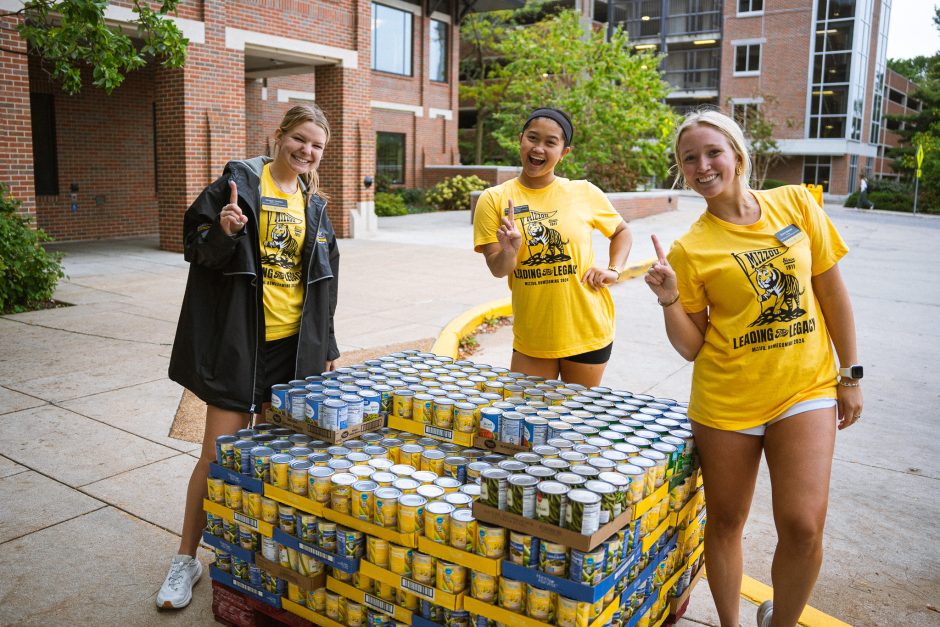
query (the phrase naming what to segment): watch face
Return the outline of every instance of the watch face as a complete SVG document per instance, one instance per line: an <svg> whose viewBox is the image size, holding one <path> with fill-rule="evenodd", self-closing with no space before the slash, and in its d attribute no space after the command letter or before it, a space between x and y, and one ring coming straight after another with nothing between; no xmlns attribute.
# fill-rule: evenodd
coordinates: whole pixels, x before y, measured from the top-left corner
<svg viewBox="0 0 940 627"><path fill-rule="evenodd" d="M859 379L863 378L863 366L859 365L855 365L850 368L851 374L851 378L855 379Z"/></svg>

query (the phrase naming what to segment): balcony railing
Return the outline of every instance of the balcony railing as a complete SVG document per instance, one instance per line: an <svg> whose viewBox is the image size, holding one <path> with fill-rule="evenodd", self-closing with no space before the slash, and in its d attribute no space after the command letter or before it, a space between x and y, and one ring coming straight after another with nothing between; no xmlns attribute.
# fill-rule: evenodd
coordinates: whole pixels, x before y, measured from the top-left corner
<svg viewBox="0 0 940 627"><path fill-rule="evenodd" d="M686 91L717 90L719 83L720 59L720 50L716 48L708 48L706 49L670 51L666 59L664 77L675 90Z"/></svg>
<svg viewBox="0 0 940 627"><path fill-rule="evenodd" d="M693 91L713 91L718 89L719 81L719 68L713 68L711 69L679 70L669 70L664 73L665 80L671 85L674 90L686 92Z"/></svg>

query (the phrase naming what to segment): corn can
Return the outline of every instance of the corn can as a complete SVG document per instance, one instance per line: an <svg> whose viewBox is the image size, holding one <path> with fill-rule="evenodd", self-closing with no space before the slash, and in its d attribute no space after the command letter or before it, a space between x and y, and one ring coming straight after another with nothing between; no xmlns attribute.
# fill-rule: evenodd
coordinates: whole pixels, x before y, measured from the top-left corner
<svg viewBox="0 0 940 627"><path fill-rule="evenodd" d="M373 518L375 491L379 485L376 482L368 480L354 482L351 487L351 515L357 519L372 522Z"/></svg>
<svg viewBox="0 0 940 627"><path fill-rule="evenodd" d="M449 535L450 541L450 546L462 551L473 552L474 548L474 539L476 535L476 522L470 509L460 509L455 511L451 514Z"/></svg>
<svg viewBox="0 0 940 627"><path fill-rule="evenodd" d="M236 511L241 511L242 507L242 486L231 484L224 484L223 495L225 506Z"/></svg>
<svg viewBox="0 0 940 627"><path fill-rule="evenodd" d="M526 615L531 618L548 623L554 623L555 611L554 593L548 590L541 589L528 584L526 585Z"/></svg>
<svg viewBox="0 0 940 627"><path fill-rule="evenodd" d="M441 590L453 594L458 594L463 592L467 586L466 578L467 574L467 569L463 566L438 559L436 566L436 587Z"/></svg>
<svg viewBox="0 0 940 627"><path fill-rule="evenodd" d="M411 578L413 573L412 566L414 553L413 549L393 544L389 545L389 570L395 574Z"/></svg>
<svg viewBox="0 0 940 627"><path fill-rule="evenodd" d="M427 585L433 586L436 578L436 558L417 551L413 553L412 568L413 579L418 582Z"/></svg>
<svg viewBox="0 0 940 627"><path fill-rule="evenodd" d="M321 503L330 503L331 481L334 471L327 467L319 467L315 466L308 470L308 494L311 499Z"/></svg>
<svg viewBox="0 0 940 627"><path fill-rule="evenodd" d="M389 544L386 540L373 536L367 536L367 560L379 567L387 569L389 565Z"/></svg>
<svg viewBox="0 0 940 627"><path fill-rule="evenodd" d="M510 579L505 577L500 577L498 587L499 592L498 597L499 606L511 611L518 613L524 613L525 607L526 585L524 582Z"/></svg>
<svg viewBox="0 0 940 627"><path fill-rule="evenodd" d="M470 594L472 598L491 604L495 603L497 599L497 577L472 570L471 576Z"/></svg>
<svg viewBox="0 0 940 627"><path fill-rule="evenodd" d="M581 602L566 597L558 596L556 606L556 627L588 627L591 619L591 604Z"/></svg>
<svg viewBox="0 0 940 627"><path fill-rule="evenodd" d="M451 505L445 502L431 502L424 509L424 535L431 541L442 544L449 544L449 539L450 517L455 508Z"/></svg>
<svg viewBox="0 0 940 627"><path fill-rule="evenodd" d="M332 510L345 514L350 515L351 511L352 485L357 481L355 476L351 473L337 473L331 476L330 501Z"/></svg>
<svg viewBox="0 0 940 627"><path fill-rule="evenodd" d="M363 605L359 603L349 600L346 601L346 627L363 627L365 620L365 614Z"/></svg>
<svg viewBox="0 0 940 627"><path fill-rule="evenodd" d="M415 394L413 391L405 388L395 389L393 395L393 416L405 419L412 419L413 413L413 398Z"/></svg>
<svg viewBox="0 0 940 627"><path fill-rule="evenodd" d="M398 501L398 531L401 533L423 533L424 529L424 509L428 501L425 497L415 494L403 494Z"/></svg>
<svg viewBox="0 0 940 627"><path fill-rule="evenodd" d="M252 518L261 519L263 514L262 505L262 495L258 493L246 492L243 491L243 508L246 515Z"/></svg>
<svg viewBox="0 0 940 627"><path fill-rule="evenodd" d="M482 523L478 523L475 546L475 550L478 555L489 558L500 559L504 557L506 553L506 529L502 527Z"/></svg>
<svg viewBox="0 0 940 627"><path fill-rule="evenodd" d="M426 424L433 424L433 403L434 397L429 394L423 393L417 393L413 396L412 407L412 420Z"/></svg>
<svg viewBox="0 0 940 627"><path fill-rule="evenodd" d="M208 479L208 497L210 501L220 504L226 504L225 493L225 484L224 480L210 477Z"/></svg>
<svg viewBox="0 0 940 627"><path fill-rule="evenodd" d="M377 488L374 492L373 522L377 525L386 528L396 528L398 524L398 500L401 495L401 491L393 487Z"/></svg>

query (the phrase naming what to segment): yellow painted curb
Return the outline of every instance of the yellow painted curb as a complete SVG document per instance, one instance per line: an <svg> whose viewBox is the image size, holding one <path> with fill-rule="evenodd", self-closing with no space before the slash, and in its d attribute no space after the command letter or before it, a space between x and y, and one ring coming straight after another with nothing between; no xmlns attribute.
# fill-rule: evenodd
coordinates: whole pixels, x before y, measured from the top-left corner
<svg viewBox="0 0 940 627"><path fill-rule="evenodd" d="M487 318L497 316L512 316L511 298L507 297L502 299L479 305L459 315L446 325L439 335L430 352L435 354L457 358L460 338L470 333Z"/></svg>
<svg viewBox="0 0 940 627"><path fill-rule="evenodd" d="M745 575L742 579L741 597L758 606L766 600L771 600L773 596L773 588ZM851 627L850 625L807 605L799 618L798 624L805 627ZM703 574L707 580L707 569Z"/></svg>

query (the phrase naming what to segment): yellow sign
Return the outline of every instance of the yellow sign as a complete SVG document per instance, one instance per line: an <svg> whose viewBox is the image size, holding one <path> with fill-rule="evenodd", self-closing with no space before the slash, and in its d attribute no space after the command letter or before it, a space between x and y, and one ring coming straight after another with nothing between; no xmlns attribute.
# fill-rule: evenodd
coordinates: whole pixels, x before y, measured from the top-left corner
<svg viewBox="0 0 940 627"><path fill-rule="evenodd" d="M918 177L920 176L919 172L923 161L924 155L922 144L918 146L918 149L916 155L917 164L918 168Z"/></svg>
<svg viewBox="0 0 940 627"><path fill-rule="evenodd" d="M921 175L922 171L919 167L916 171L916 178L921 178Z"/></svg>

